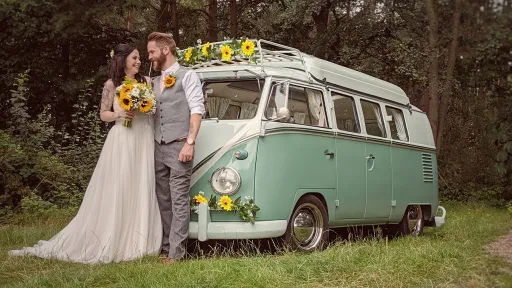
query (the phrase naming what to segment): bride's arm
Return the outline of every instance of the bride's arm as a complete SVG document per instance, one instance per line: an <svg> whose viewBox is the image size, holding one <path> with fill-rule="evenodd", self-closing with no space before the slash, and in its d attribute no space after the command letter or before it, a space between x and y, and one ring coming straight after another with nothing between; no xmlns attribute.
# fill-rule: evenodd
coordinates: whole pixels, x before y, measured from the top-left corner
<svg viewBox="0 0 512 288"><path fill-rule="evenodd" d="M107 122L111 122L119 119L124 118L124 111L120 111L116 112L111 111L113 103L115 96L115 88L113 82L109 79L105 84L103 88L101 101L100 112L100 120Z"/></svg>

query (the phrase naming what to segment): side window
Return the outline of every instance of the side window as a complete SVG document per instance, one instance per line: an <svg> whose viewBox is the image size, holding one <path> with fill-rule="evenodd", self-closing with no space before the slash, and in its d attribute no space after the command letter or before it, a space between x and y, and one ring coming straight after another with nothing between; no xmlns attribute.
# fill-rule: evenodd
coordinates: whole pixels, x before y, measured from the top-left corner
<svg viewBox="0 0 512 288"><path fill-rule="evenodd" d="M391 116L393 120L389 121L391 135L392 139L403 141L409 141L408 135L402 110L386 106L386 111L387 115Z"/></svg>
<svg viewBox="0 0 512 288"><path fill-rule="evenodd" d="M322 90L308 88L286 83L276 85L272 91L266 111L266 117L270 119L278 117L278 111L282 111L282 108L287 108L290 112L290 117L287 122L291 123L321 127L328 127L328 123Z"/></svg>
<svg viewBox="0 0 512 288"><path fill-rule="evenodd" d="M386 137L386 132L383 123L382 115L380 105L376 103L370 102L365 100L361 100L361 103L367 134L380 137Z"/></svg>
<svg viewBox="0 0 512 288"><path fill-rule="evenodd" d="M359 124L357 118L356 108L354 100L352 97L344 96L339 94L333 93L332 95L335 111L337 126L338 129L344 131L360 133L360 129Z"/></svg>

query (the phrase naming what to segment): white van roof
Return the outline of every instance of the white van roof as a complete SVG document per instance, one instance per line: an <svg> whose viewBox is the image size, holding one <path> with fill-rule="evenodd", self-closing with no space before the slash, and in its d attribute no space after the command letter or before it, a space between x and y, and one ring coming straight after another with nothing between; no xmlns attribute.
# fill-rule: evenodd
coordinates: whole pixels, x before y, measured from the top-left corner
<svg viewBox="0 0 512 288"><path fill-rule="evenodd" d="M325 81L329 84L356 91L405 105L409 105L410 101L405 92L398 86L386 81L371 76L361 72L327 61L302 52L297 49L268 41L262 39L256 40L251 39L255 44L256 63L251 62L238 56L231 61L225 61L213 60L205 62L199 62L193 65L184 65L191 68L206 71L212 71L215 69L200 69L208 67L229 66L233 65L237 66L242 65L248 68L246 65L254 67L258 67L264 72L266 67L273 71L280 68L290 68L288 72L278 73L291 78L304 78L302 77L297 77L298 72L302 73L309 81L321 83ZM230 44L232 40L211 43L211 45L217 45Z"/></svg>

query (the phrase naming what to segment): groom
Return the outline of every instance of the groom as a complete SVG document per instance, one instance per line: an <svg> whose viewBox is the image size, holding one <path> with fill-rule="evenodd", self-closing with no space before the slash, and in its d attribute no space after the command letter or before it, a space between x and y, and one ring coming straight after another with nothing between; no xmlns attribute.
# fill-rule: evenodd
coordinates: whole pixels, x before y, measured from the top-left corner
<svg viewBox="0 0 512 288"><path fill-rule="evenodd" d="M180 66L177 62L177 50L175 42L171 36L163 33L153 32L148 37L147 47L150 60L155 70L160 70L162 74L153 80L153 89L156 95L155 134L155 157L156 193L159 205L163 227L162 253L165 254L165 263L171 263L184 257L186 250L185 246L188 235L190 212L190 205L188 197L194 152L195 141L205 109L201 83L195 71Z"/></svg>

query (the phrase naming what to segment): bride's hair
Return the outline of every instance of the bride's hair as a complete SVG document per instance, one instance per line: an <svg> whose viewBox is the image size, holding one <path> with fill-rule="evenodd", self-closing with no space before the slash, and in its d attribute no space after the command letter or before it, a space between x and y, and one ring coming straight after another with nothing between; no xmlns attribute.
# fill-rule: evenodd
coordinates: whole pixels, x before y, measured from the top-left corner
<svg viewBox="0 0 512 288"><path fill-rule="evenodd" d="M109 76L113 82L116 87L121 85L126 75L125 73L126 59L130 53L136 49L133 45L129 44L119 44L114 48L110 69ZM135 76L135 79L139 82L145 83L144 79L138 72Z"/></svg>

